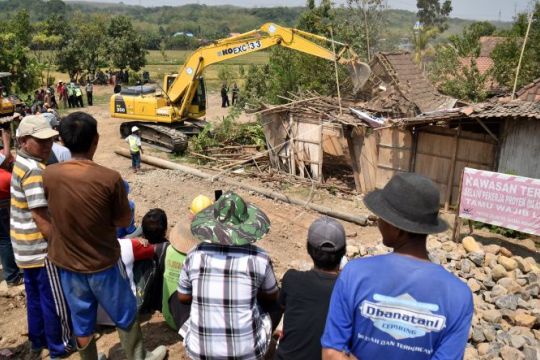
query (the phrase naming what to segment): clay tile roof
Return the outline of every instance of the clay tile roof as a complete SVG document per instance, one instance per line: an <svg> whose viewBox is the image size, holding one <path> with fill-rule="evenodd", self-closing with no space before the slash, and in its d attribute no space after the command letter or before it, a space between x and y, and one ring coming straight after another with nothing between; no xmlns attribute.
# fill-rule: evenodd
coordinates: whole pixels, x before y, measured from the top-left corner
<svg viewBox="0 0 540 360"><path fill-rule="evenodd" d="M460 58L459 60L461 64L461 66L466 67L470 67L471 61L471 59L475 62L478 69L481 75L483 75L493 67L494 63L494 61L489 57L480 57L476 58L466 57L464 58Z"/></svg>
<svg viewBox="0 0 540 360"><path fill-rule="evenodd" d="M484 37L480 37L480 57L490 57L495 47L506 39L505 37L489 36L482 36Z"/></svg>
<svg viewBox="0 0 540 360"><path fill-rule="evenodd" d="M525 86L516 93L517 98L520 100L536 102L540 102L540 78L538 79L537 79L531 83Z"/></svg>
<svg viewBox="0 0 540 360"><path fill-rule="evenodd" d="M386 61L390 64L395 76L399 90L408 100L416 105L421 112L428 112L451 108L455 105L456 100L450 97L440 94L433 85L427 78L420 68L412 59L411 54L407 52L400 52L396 53L379 53L375 59L381 57L380 61Z"/></svg>
<svg viewBox="0 0 540 360"><path fill-rule="evenodd" d="M505 103L487 103L479 104L474 107L474 112L468 116L472 118L531 118L540 120L540 102L533 102L517 100Z"/></svg>

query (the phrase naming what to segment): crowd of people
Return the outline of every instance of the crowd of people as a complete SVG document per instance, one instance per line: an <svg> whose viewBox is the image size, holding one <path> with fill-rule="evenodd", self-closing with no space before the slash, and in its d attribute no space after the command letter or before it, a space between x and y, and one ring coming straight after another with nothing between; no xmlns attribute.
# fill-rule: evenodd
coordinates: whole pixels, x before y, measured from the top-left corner
<svg viewBox="0 0 540 360"><path fill-rule="evenodd" d="M99 142L96 119L84 112L73 112L57 123L51 123L44 115L30 115L23 118L17 132L17 154L14 160L6 145L2 152L0 179L11 177L9 191L4 180L0 185L0 216L2 222L2 262L8 283L13 286L24 281L27 297L28 333L32 351L38 355L46 347L52 359L78 351L82 360L104 359L106 355L97 353L95 333L99 324L115 325L127 359L164 359L167 355L166 346L159 346L150 352L145 349L138 316L142 312L161 311L168 326L177 331L190 359L459 359L463 357L473 313L472 295L466 284L440 266L429 262L426 246L427 235L447 230L447 225L439 216L439 191L428 178L410 173L395 175L384 188L366 195L365 204L377 217L383 243L395 251L389 254L345 261L346 237L343 225L337 220L324 216L311 223L306 235L306 250L314 263L310 271L288 269L280 283L275 275L270 255L256 243L271 231L271 222L263 209L233 192L217 192L214 199L201 195L194 198L190 206L191 214L169 231L166 212L156 207L144 214L140 227L135 223L135 203L128 199L129 186L119 173L92 161ZM71 155L47 166L58 136ZM12 259L8 259L6 241L11 233Z"/></svg>
<svg viewBox="0 0 540 360"><path fill-rule="evenodd" d="M88 80L82 89L79 84L73 82L65 83L61 80L54 87L53 85L42 88L35 91L33 96L29 94L25 102L25 109L23 112L28 115L33 114L33 115L43 113L53 109L50 111L55 111L61 108L65 109L72 108L84 108L84 92L86 95L86 99L88 106L93 106L93 85L92 81Z"/></svg>

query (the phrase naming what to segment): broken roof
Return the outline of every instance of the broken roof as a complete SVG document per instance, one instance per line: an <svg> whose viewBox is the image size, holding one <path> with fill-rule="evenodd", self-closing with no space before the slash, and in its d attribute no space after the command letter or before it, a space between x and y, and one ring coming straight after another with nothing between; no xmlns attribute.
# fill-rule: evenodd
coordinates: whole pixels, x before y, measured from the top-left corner
<svg viewBox="0 0 540 360"><path fill-rule="evenodd" d="M540 78L537 79L531 83L525 86L516 93L517 98L520 100L536 102L540 101Z"/></svg>
<svg viewBox="0 0 540 360"><path fill-rule="evenodd" d="M511 102L501 103L482 103L474 106L474 112L469 115L472 118L478 117L479 118L531 118L540 120L540 102L533 102L516 100Z"/></svg>
<svg viewBox="0 0 540 360"><path fill-rule="evenodd" d="M370 65L376 74L373 75L384 81L390 81L390 86L395 84L398 92L403 98L416 106L420 113L453 108L457 100L439 93L435 87L427 78L419 66L415 64L409 52L381 52L376 54ZM375 96L375 101L389 96L384 92ZM378 62L381 66L376 66Z"/></svg>
<svg viewBox="0 0 540 360"><path fill-rule="evenodd" d="M534 102L516 100L508 102L489 102L476 104L472 106L463 107L454 109L421 114L415 117L399 119L392 121L395 125L407 127L422 124L428 124L443 123L455 120L464 119L485 118L498 119L511 118L515 119L522 118L535 119L540 120L540 102Z"/></svg>

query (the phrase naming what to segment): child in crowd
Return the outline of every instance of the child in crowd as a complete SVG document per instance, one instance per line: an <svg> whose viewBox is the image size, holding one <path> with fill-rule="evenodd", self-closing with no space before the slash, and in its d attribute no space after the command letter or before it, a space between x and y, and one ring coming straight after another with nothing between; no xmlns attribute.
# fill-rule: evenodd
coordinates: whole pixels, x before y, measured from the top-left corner
<svg viewBox="0 0 540 360"><path fill-rule="evenodd" d="M188 221L180 221L172 230L170 236L171 245L167 249L165 257L165 269L163 279L162 312L167 323L172 329L177 330L182 326L189 316L191 305L180 303L178 298L177 285L181 270L187 254L192 249L199 243L191 233L190 224L196 214L212 205L213 201L208 197L204 195L198 195L192 202L190 208L190 215Z"/></svg>
<svg viewBox="0 0 540 360"><path fill-rule="evenodd" d="M140 169L141 155L143 152L140 135L140 130L137 126L133 126L131 130L131 134L126 139L129 145L132 163L132 168L135 173Z"/></svg>
<svg viewBox="0 0 540 360"><path fill-rule="evenodd" d="M284 311L284 325L281 339L276 354L276 359L312 360L321 359L321 348L320 339L323 332L332 291L338 275L341 261L345 254L346 238L343 226L337 220L324 216L312 222L308 231L307 250L314 263L314 268L308 271L288 270L283 277L279 301Z"/></svg>

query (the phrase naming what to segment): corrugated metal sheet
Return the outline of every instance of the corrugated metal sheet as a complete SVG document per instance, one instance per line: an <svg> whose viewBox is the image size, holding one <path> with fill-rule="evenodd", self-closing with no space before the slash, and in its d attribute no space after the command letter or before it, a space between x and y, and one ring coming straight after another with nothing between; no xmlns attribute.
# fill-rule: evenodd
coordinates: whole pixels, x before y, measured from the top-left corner
<svg viewBox="0 0 540 360"><path fill-rule="evenodd" d="M538 161L540 152L540 121L528 121L506 121L503 140L502 140L498 171L505 173L535 178L540 178L540 161Z"/></svg>

